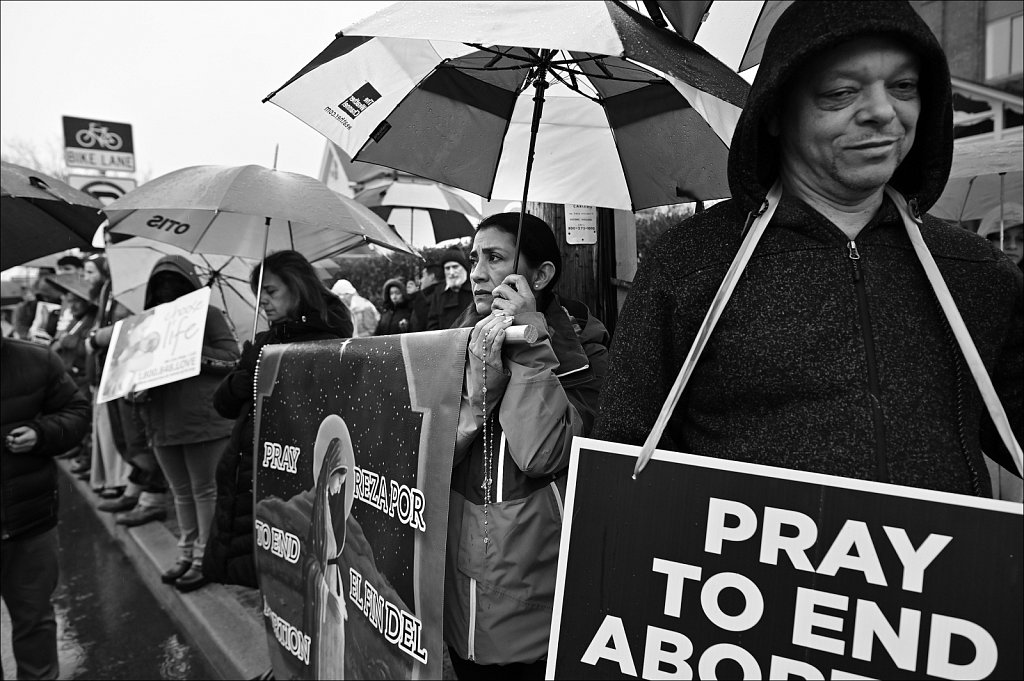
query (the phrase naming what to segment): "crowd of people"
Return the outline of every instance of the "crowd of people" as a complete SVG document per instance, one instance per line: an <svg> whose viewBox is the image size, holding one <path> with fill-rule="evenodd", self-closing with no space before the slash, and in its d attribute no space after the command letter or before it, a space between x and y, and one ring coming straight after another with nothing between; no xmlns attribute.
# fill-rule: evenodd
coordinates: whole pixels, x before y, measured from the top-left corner
<svg viewBox="0 0 1024 681"><path fill-rule="evenodd" d="M124 525L163 519L169 488L180 528L180 557L162 578L184 592L214 581L257 586L253 554L253 386L260 350L270 344L471 327L452 476L444 605L444 638L459 678L541 678L544 673L570 444L576 434L639 445L647 438L744 236L769 223L660 441L660 447L701 455L978 496L1021 497L1008 445L995 426L909 239L919 229L963 317L1018 443L1024 430L1024 332L1020 206L1005 206L976 233L926 215L946 184L952 155L952 98L946 57L928 27L907 3L794 2L772 30L729 154L731 197L664 234L644 257L612 338L585 304L558 296L562 259L549 225L530 214L524 218L517 266L515 247L520 214L496 214L481 221L468 252L453 247L409 281L393 277L384 284L380 311L343 278L328 289L304 256L290 250L269 255L250 279L270 327L240 348L213 307L204 334L201 374L90 409L83 396L95 391L113 323L128 313L110 295L109 273L102 255L89 256L81 270L44 277L62 300L16 313L17 341L4 340L4 597L11 609L19 666L44 657L18 631L49 619L36 641L52 635L52 617L12 603L15 579L53 586L55 571L8 571L15 534L48 550L55 516L27 521L7 493L9 481L38 475L41 495L55 487L45 456L79 456L76 467ZM173 300L199 286L187 262L170 258L155 266L147 287L146 307ZM505 332L514 322L539 329L537 344L505 344ZM28 472L8 464L36 451ZM9 397L16 382L30 398Z"/></svg>

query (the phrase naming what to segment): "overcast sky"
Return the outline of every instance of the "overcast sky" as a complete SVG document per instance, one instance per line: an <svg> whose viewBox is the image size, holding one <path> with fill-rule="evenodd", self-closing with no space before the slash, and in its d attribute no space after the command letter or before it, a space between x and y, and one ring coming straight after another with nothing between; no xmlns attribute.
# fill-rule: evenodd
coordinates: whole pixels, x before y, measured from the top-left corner
<svg viewBox="0 0 1024 681"><path fill-rule="evenodd" d="M6 2L0 4L0 137L5 150L16 144L28 145L59 165L63 149L62 115L132 124L138 180L152 179L187 165L273 165L275 144L280 144L278 169L317 176L325 142L321 135L273 104L262 104L260 100L291 77L334 39L334 34L391 2ZM697 40L734 69L762 2L721 2L716 2Z"/></svg>

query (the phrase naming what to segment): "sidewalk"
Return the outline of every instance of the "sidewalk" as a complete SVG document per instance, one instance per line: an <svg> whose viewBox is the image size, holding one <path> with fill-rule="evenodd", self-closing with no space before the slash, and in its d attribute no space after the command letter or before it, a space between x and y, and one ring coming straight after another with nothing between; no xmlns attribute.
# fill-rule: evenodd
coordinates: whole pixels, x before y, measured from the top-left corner
<svg viewBox="0 0 1024 681"><path fill-rule="evenodd" d="M145 584L192 645L204 655L212 669L223 679L251 679L270 669L259 590L232 585L208 584L192 593L182 593L160 581L160 573L175 562L177 555L177 525L172 504L168 504L168 520L162 523L154 522L130 529L116 524L114 514L99 511L94 508L100 500L87 484L70 473L71 460L57 460L58 467L70 480L76 491L88 500L96 515L115 541L119 544Z"/></svg>

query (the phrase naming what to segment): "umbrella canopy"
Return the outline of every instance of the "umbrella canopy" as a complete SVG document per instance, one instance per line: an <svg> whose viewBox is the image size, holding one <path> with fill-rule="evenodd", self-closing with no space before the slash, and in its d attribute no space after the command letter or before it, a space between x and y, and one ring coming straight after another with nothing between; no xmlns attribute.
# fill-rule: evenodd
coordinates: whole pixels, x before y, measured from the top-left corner
<svg viewBox="0 0 1024 681"><path fill-rule="evenodd" d="M478 223L482 218L478 210L468 201L451 190L434 183L422 183L407 181L394 181L389 184L365 189L353 197L392 224L407 241L415 246L428 246L449 240L473 236L475 229L470 219Z"/></svg>
<svg viewBox="0 0 1024 681"><path fill-rule="evenodd" d="M16 164L2 162L0 172L0 228L2 232L2 247L0 251L0 269L6 269L52 253L78 247L88 248L97 227L104 218L99 212L103 205L96 199L50 176Z"/></svg>
<svg viewBox="0 0 1024 681"><path fill-rule="evenodd" d="M90 286L81 275L74 273L61 273L47 276L46 281L56 288L62 293L70 293L85 301L91 301L90 290Z"/></svg>
<svg viewBox="0 0 1024 681"><path fill-rule="evenodd" d="M111 275L111 292L115 299L136 314L143 312L146 287L154 265L168 255L182 256L192 262L201 283L211 288L210 304L223 311L237 339L242 340L252 327L257 304L256 298L250 289L249 276L259 260L220 255L208 255L192 253L171 245L146 239L133 238L107 247L106 252ZM262 316L259 321L262 329L267 327Z"/></svg>
<svg viewBox="0 0 1024 681"><path fill-rule="evenodd" d="M929 212L937 217L958 221L979 219L1005 201L1019 201L1024 193L1024 151L1019 140L999 140L971 141L967 138L955 141L952 166L949 179L941 196Z"/></svg>
<svg viewBox="0 0 1024 681"><path fill-rule="evenodd" d="M390 226L364 206L335 192L319 181L303 175L249 165L236 167L218 166L195 166L174 171L141 186L103 208L109 220L112 233L145 237L197 253L225 255L261 260L265 254L286 249L296 250L312 261L370 243L387 248L412 253L411 249Z"/></svg>
<svg viewBox="0 0 1024 681"><path fill-rule="evenodd" d="M749 88L744 80L700 47L657 25L628 7L610 0L603 2L397 2L347 30L282 87L266 98L315 128L357 160L399 169L486 197L519 199L529 187L530 200L635 209L728 196L727 145Z"/></svg>

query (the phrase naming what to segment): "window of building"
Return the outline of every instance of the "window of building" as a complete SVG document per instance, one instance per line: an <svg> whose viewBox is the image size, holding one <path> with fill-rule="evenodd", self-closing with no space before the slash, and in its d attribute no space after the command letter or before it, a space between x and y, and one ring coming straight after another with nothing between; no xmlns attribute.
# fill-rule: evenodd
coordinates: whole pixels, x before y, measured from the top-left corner
<svg viewBox="0 0 1024 681"><path fill-rule="evenodd" d="M986 38L986 80L1003 78L1024 73L1024 13L1014 16L1004 17L988 23Z"/></svg>

